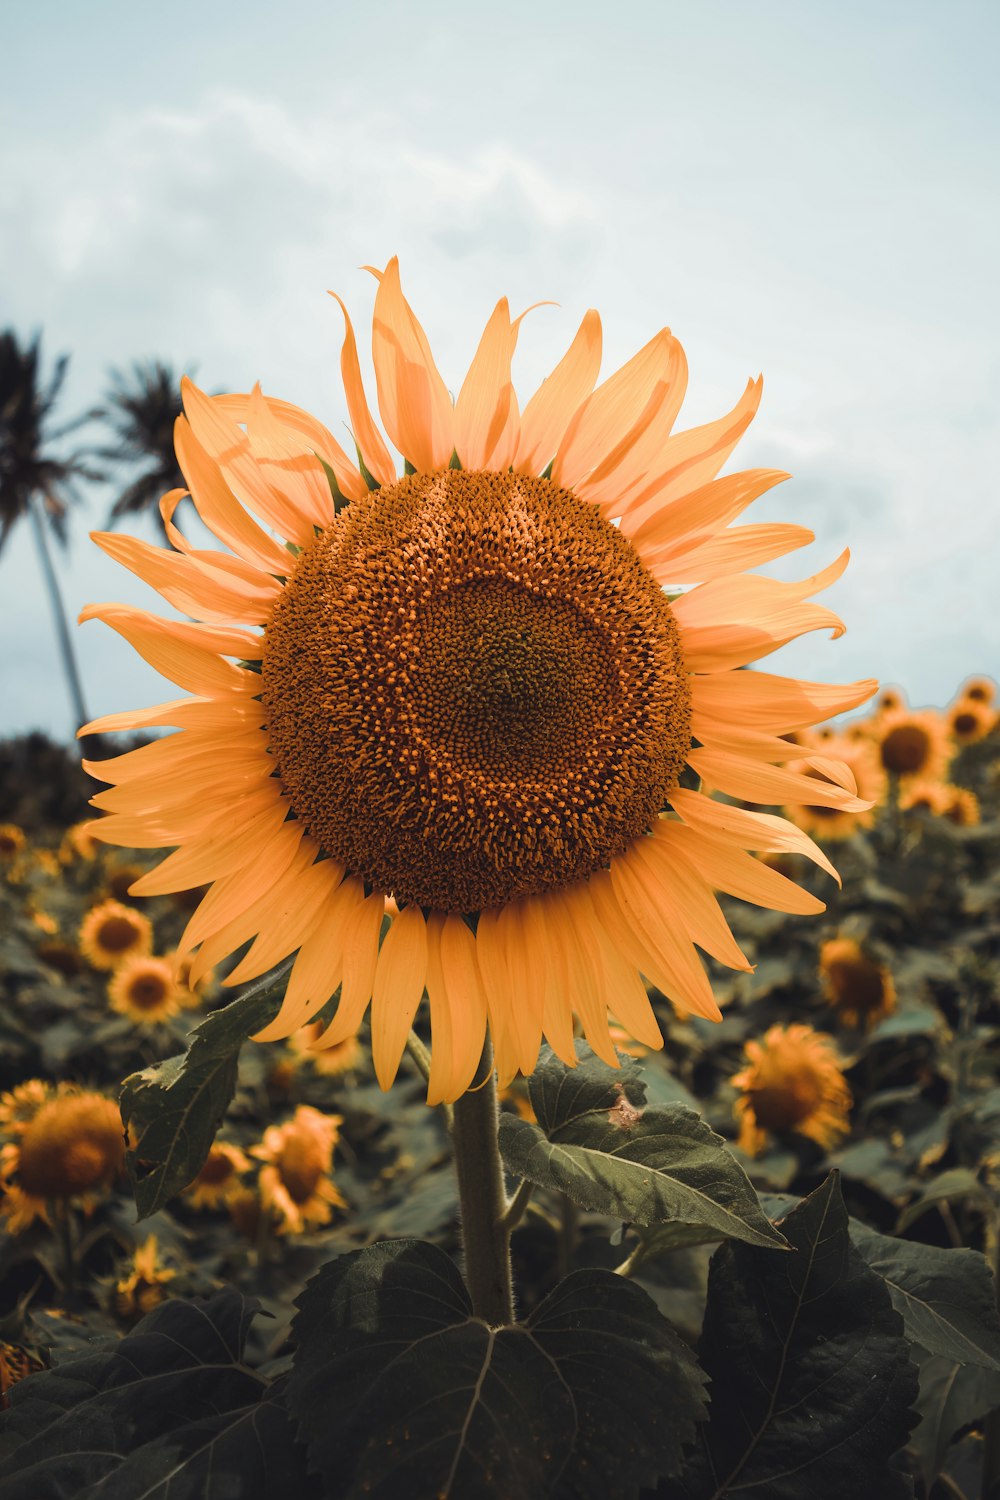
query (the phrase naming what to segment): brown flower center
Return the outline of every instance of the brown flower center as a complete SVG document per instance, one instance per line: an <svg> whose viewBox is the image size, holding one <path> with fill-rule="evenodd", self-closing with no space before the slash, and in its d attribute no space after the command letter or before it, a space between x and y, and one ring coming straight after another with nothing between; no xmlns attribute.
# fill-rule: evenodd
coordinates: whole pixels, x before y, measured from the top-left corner
<svg viewBox="0 0 1000 1500"><path fill-rule="evenodd" d="M163 977L155 973L144 973L137 976L130 981L127 994L128 1001L136 1010L154 1010L163 1006L170 997L170 989Z"/></svg>
<svg viewBox="0 0 1000 1500"><path fill-rule="evenodd" d="M412 476L351 505L302 553L267 630L261 673L270 740L292 808L327 854L399 901L467 913L581 878L606 864L649 827L679 776L690 745L690 697L678 630L666 599L627 540L594 509L548 481L515 474L448 471Z"/></svg>
<svg viewBox="0 0 1000 1500"><path fill-rule="evenodd" d="M931 747L930 735L919 724L902 724L888 731L881 743L881 757L885 769L895 774L908 775L918 772L928 763Z"/></svg>
<svg viewBox="0 0 1000 1500"><path fill-rule="evenodd" d="M316 1190L328 1164L327 1157L320 1144L304 1133L289 1136L282 1147L278 1163L280 1177L292 1200L299 1205L308 1201Z"/></svg>
<svg viewBox="0 0 1000 1500"><path fill-rule="evenodd" d="M135 945L138 936L137 925L122 916L111 916L101 923L96 935L96 939L101 948L110 953L124 952Z"/></svg>

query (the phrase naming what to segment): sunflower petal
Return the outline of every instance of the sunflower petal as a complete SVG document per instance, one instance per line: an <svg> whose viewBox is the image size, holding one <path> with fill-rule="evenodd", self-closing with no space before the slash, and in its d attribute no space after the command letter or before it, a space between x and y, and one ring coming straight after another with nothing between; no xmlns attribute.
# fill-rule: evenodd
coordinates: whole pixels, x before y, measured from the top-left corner
<svg viewBox="0 0 1000 1500"><path fill-rule="evenodd" d="M427 936L425 920L420 907L414 904L405 907L392 921L379 953L373 988L371 1020L372 1055L379 1085L384 1091L390 1088L395 1078L410 1029L424 990L427 973Z"/></svg>

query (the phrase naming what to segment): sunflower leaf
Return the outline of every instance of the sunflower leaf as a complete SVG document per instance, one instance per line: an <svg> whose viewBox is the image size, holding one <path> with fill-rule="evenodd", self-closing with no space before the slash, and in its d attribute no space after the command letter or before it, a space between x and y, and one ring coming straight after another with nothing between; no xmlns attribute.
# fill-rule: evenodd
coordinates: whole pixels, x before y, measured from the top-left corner
<svg viewBox="0 0 1000 1500"><path fill-rule="evenodd" d="M877 1232L856 1221L851 1222L851 1240L871 1269L884 1278L895 1308L902 1316L907 1336L930 1353L963 1365L972 1364L1000 1373L1000 1326L993 1278L984 1255L972 1249L943 1248L897 1239Z"/></svg>
<svg viewBox="0 0 1000 1500"><path fill-rule="evenodd" d="M243 1354L247 1333L257 1307L228 1288L199 1303L172 1298L156 1309L110 1350L87 1354L22 1380L11 1391L0 1431L0 1488L6 1500L61 1500L65 1496L111 1500L199 1500L207 1494L239 1494L243 1500L264 1500L290 1486L302 1497L316 1494L279 1390L244 1365Z"/></svg>
<svg viewBox="0 0 1000 1500"><path fill-rule="evenodd" d="M705 1237L733 1238L771 1249L787 1249L785 1240L765 1216L747 1176L725 1144L696 1113L682 1106L661 1106L638 1111L623 1092L600 1110L570 1116L565 1125L549 1134L533 1124L508 1114L501 1118L499 1134L501 1152L508 1170L545 1188L561 1191L582 1207L640 1226L674 1220L716 1232Z"/></svg>
<svg viewBox="0 0 1000 1500"><path fill-rule="evenodd" d="M274 1017L283 995L291 961L286 961L247 989L237 1000L210 1015L192 1032L189 1050L125 1078L119 1100L126 1131L126 1163L134 1193L138 1220L151 1216L194 1179L202 1167L236 1087L239 1053L247 1038Z"/></svg>
<svg viewBox="0 0 1000 1500"><path fill-rule="evenodd" d="M694 1500L752 1490L773 1500L800 1500L803 1495L851 1495L856 1500L901 1500L913 1490L891 1463L914 1424L917 1377L901 1321L884 1283L851 1245L847 1215L835 1173L780 1222L795 1253L784 1257L765 1255L756 1247L733 1243L721 1246L712 1257L704 1327L698 1351L712 1390L709 1426L702 1430L700 1448L677 1485L665 1490L671 1500Z"/></svg>
<svg viewBox="0 0 1000 1500"><path fill-rule="evenodd" d="M633 1106L640 1107L645 1103L647 1090L641 1076L643 1070L635 1060L618 1052L621 1070L613 1070L593 1052L586 1042L576 1041L578 1063L572 1070L554 1054L548 1045L543 1045L535 1070L528 1079L529 1097L539 1124L547 1134L551 1134L587 1114L607 1112L623 1097Z"/></svg>
<svg viewBox="0 0 1000 1500"><path fill-rule="evenodd" d="M641 1289L605 1271L577 1271L560 1284L522 1326L493 1329L474 1316L461 1276L447 1254L427 1242L399 1240L374 1245L325 1265L300 1296L293 1334L299 1344L288 1400L332 1500L357 1500L372 1493L394 1500L420 1493L460 1500L571 1500L601 1500L610 1493L627 1500L678 1468L704 1409L703 1378L692 1356Z"/></svg>

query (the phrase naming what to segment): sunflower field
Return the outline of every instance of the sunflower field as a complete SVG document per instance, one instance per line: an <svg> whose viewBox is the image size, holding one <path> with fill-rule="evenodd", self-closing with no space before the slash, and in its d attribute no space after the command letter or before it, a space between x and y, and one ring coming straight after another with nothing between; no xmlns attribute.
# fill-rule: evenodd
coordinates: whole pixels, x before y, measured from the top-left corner
<svg viewBox="0 0 1000 1500"><path fill-rule="evenodd" d="M912 1494L938 1500L983 1494L1000 1445L1000 1336L992 1272L1000 1247L1000 864L1000 745L991 683L973 679L945 711L914 711L888 690L873 711L810 739L848 757L878 798L863 815L795 809L838 862L840 890L792 853L766 857L827 899L822 915L794 918L730 900L724 908L754 972L712 971L722 1023L692 1017L652 990L662 1052L618 1037L620 1072L612 1073L581 1041L575 1074L549 1051L534 1074L503 1089L500 1137L517 1204L511 1244L519 1316L564 1382L535 1371L537 1406L501 1367L482 1399L504 1436L478 1417L456 1438L470 1403L464 1375L479 1359L458 1273L458 1191L448 1143L448 1109L426 1106L419 1020L397 1084L381 1092L364 1039L312 1052L318 1021L279 1044L243 1044L275 1009L280 983L265 980L232 1000L212 973L193 983L171 960L198 893L142 899L130 890L152 863L146 852L105 849L87 831L85 778L68 755L39 736L5 743L0 757L6 823L0 830L3 989L0 1148L0 1367L8 1411L0 1440L0 1489L13 1500L61 1494L140 1495L173 1495L213 1495L209 1474L233 1473L247 1498L293 1482L303 1495L375 1494L431 1494L414 1475L468 1464L459 1494L670 1495ZM432 1303L442 1349L414 1354ZM798 1278L769 1239L773 1225L797 1248ZM377 1353L364 1350L373 1298L384 1320ZM562 1488L544 1489L544 1471L575 1466ZM724 1176L701 1149L724 1138ZM539 1439L516 1455L510 1425ZM664 1130L682 1133L688 1151L665 1144ZM595 1273L618 1272L611 1299Z"/></svg>

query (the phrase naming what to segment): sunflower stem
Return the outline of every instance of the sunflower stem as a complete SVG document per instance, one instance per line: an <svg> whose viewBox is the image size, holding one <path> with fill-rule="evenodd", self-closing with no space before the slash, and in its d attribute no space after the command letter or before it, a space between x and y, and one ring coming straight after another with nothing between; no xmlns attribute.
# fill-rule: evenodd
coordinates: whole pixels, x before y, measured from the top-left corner
<svg viewBox="0 0 1000 1500"><path fill-rule="evenodd" d="M469 1090L454 1103L452 1136L460 1202L465 1278L475 1314L493 1327L512 1324L514 1320L509 1242L511 1229L505 1220L509 1210L498 1142L499 1114L491 1044L487 1041L476 1076Z"/></svg>
<svg viewBox="0 0 1000 1500"><path fill-rule="evenodd" d="M996 1409L986 1416L983 1428L984 1443L983 1449L981 1494L984 1500L997 1500L1000 1495L1000 1409ZM1000 1307L1000 1204L994 1202L992 1214L986 1219L986 1244L984 1248L993 1273L995 1294Z"/></svg>

